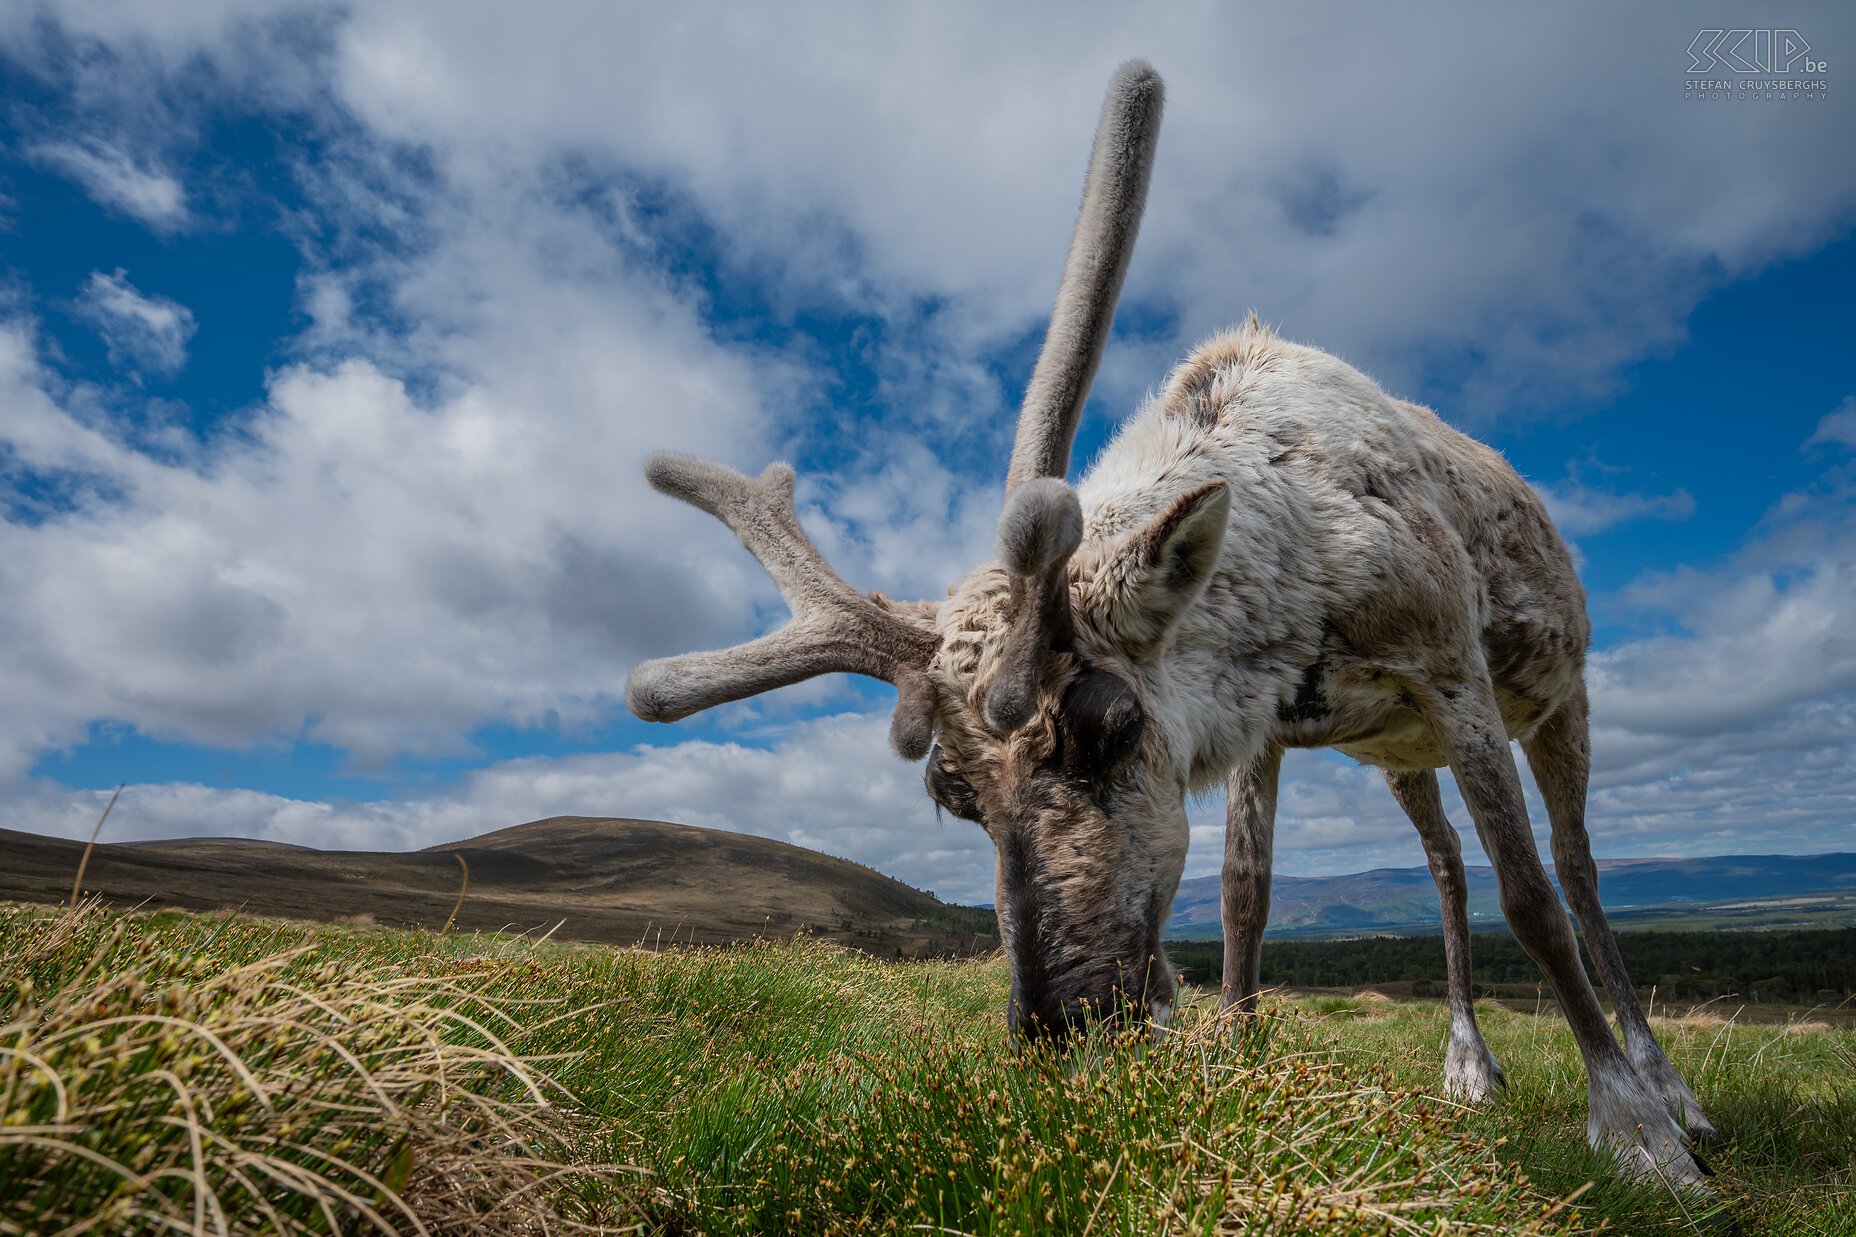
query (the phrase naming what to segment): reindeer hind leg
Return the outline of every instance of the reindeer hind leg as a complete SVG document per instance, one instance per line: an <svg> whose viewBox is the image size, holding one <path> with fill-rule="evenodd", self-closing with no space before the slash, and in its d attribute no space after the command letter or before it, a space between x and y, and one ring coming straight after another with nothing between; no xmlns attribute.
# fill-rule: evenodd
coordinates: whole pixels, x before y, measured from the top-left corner
<svg viewBox="0 0 1856 1237"><path fill-rule="evenodd" d="M1626 1056L1643 1081L1659 1094L1696 1143L1713 1143L1719 1136L1689 1087L1684 1083L1655 1040L1600 903L1596 869L1584 820L1590 761L1586 696L1582 682L1568 699L1522 746L1548 809L1556 873L1590 955L1612 1001L1624 1039Z"/></svg>
<svg viewBox="0 0 1856 1237"><path fill-rule="evenodd" d="M1519 778L1486 666L1473 662L1453 684L1421 684L1425 711L1440 741L1498 878L1503 912L1515 937L1544 973L1574 1035L1586 1069L1589 1101L1588 1142L1612 1154L1626 1171L1686 1187L1705 1188L1703 1173L1688 1151L1688 1139L1662 1103L1662 1097L1640 1078L1617 1042L1580 959L1573 928L1543 868L1532 837Z"/></svg>
<svg viewBox="0 0 1856 1237"><path fill-rule="evenodd" d="M1383 769L1389 790L1419 832L1439 894L1447 969L1450 1028L1444 1068L1445 1094L1474 1103L1489 1099L1506 1084L1502 1068L1484 1040L1476 1020L1471 969L1471 941L1467 908L1467 886L1458 834L1443 812L1437 776L1434 770L1406 771Z"/></svg>

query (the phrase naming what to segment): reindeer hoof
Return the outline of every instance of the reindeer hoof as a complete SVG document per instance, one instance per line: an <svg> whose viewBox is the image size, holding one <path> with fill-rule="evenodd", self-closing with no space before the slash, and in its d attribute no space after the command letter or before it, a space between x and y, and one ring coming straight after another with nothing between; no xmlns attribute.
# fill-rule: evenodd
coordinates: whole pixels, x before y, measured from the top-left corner
<svg viewBox="0 0 1856 1237"><path fill-rule="evenodd" d="M1484 1043L1478 1039L1472 1042L1452 1039L1447 1051L1444 1072L1444 1092L1449 1098L1471 1104L1491 1103L1505 1086L1505 1076L1499 1063Z"/></svg>
<svg viewBox="0 0 1856 1237"><path fill-rule="evenodd" d="M1708 1170L1691 1153L1691 1141L1662 1104L1661 1097L1632 1075L1606 1077L1602 1072L1592 1075L1588 1140L1593 1149L1610 1153L1622 1173L1706 1197L1713 1193L1707 1182Z"/></svg>
<svg viewBox="0 0 1856 1237"><path fill-rule="evenodd" d="M1691 1090L1683 1081L1667 1058L1660 1051L1632 1059L1632 1066L1642 1080L1660 1095L1673 1117L1685 1130L1692 1145L1701 1148L1716 1146L1722 1141L1720 1136Z"/></svg>

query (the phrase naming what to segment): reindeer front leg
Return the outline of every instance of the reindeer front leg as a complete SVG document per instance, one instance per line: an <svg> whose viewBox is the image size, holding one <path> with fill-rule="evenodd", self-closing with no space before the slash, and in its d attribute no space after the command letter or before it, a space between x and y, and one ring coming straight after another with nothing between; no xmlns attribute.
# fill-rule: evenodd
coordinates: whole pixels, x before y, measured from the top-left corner
<svg viewBox="0 0 1856 1237"><path fill-rule="evenodd" d="M1444 814L1435 770L1402 771L1385 768L1382 772L1392 794L1420 834L1433 877L1439 892L1448 978L1448 996L1451 1019L1444 1071L1445 1094L1476 1103L1492 1097L1504 1084L1503 1071L1481 1035L1474 1010L1471 958L1471 940L1467 908L1467 884L1457 832Z"/></svg>
<svg viewBox="0 0 1856 1237"><path fill-rule="evenodd" d="M1247 1014L1255 1011L1260 984L1260 952L1269 910L1274 822L1282 749L1272 744L1247 768L1232 772L1227 782L1227 822L1221 884L1221 911L1224 929L1223 1006Z"/></svg>
<svg viewBox="0 0 1856 1237"><path fill-rule="evenodd" d="M1478 655L1454 682L1413 684L1441 745L1497 875L1502 908L1511 930L1545 975L1574 1034L1588 1076L1588 1141L1596 1149L1612 1152L1627 1171L1687 1186L1702 1187L1703 1175L1688 1151L1688 1142L1658 1096L1641 1080L1619 1046L1579 957L1572 926L1543 868L1531 833L1519 778L1488 672Z"/></svg>

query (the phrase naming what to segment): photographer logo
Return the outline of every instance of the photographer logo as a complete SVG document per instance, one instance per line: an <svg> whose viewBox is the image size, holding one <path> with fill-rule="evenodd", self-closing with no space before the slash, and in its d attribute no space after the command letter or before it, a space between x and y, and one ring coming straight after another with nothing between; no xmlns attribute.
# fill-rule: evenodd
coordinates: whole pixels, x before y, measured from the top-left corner
<svg viewBox="0 0 1856 1237"><path fill-rule="evenodd" d="M1828 60L1816 58L1809 42L1796 29L1700 29L1687 48L1688 64L1684 84L1684 100L1753 102L1820 101L1828 97Z"/></svg>

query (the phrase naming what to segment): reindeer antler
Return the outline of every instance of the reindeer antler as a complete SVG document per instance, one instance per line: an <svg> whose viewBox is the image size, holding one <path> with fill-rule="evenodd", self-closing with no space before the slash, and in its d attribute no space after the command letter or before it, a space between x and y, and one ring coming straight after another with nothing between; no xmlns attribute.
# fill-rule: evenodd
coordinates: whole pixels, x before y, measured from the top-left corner
<svg viewBox="0 0 1856 1237"><path fill-rule="evenodd" d="M1011 627L1002 661L984 703L987 723L1001 734L1023 727L1034 709L1043 656L1070 633L1067 562L1081 540L1082 514L1075 491L1065 483L1072 440L1108 336L1144 208L1164 101L1164 85L1151 65L1137 59L1121 66L1111 83L1095 139L1084 194L1047 335L1021 410L998 533L998 556L1011 573Z"/></svg>
<svg viewBox="0 0 1856 1237"><path fill-rule="evenodd" d="M793 619L776 632L730 649L688 654L641 663L627 679L626 701L633 714L648 721L675 721L703 709L832 672L858 673L892 682L900 695L891 728L891 743L905 759L921 759L930 747L934 714L933 692L925 671L940 641L937 634L904 618L876 594L865 596L844 582L825 561L799 525L793 506L795 476L788 464L774 463L754 480L720 464L679 454L657 453L646 460L646 478L655 489L703 509L726 523L767 570L792 611Z"/></svg>
<svg viewBox="0 0 1856 1237"><path fill-rule="evenodd" d="M986 700L987 722L1003 734L1023 726L1034 706L1043 655L1070 630L1066 564L1080 541L1083 520L1077 496L1064 482L1075 427L1102 354L1144 206L1163 100L1163 84L1150 65L1133 60L1116 72L1098 129L1081 207L1045 342L1022 408L999 530L1000 557L1012 574L1012 625L1001 666ZM776 462L755 480L715 463L673 453L650 457L645 474L654 488L702 508L726 523L768 570L794 615L778 632L730 649L681 655L640 664L626 682L627 707L644 720L666 721L825 673L843 671L879 678L896 685L899 699L891 730L892 745L908 760L925 756L932 741L935 695L925 672L940 642L937 633L904 617L885 597L859 594L835 574L806 536L793 513L793 470Z"/></svg>

